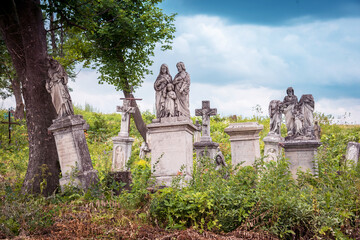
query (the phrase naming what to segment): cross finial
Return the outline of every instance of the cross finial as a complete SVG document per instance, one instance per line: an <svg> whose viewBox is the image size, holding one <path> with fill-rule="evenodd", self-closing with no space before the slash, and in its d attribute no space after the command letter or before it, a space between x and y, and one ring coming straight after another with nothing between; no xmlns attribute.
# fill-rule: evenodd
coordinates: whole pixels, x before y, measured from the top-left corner
<svg viewBox="0 0 360 240"><path fill-rule="evenodd" d="M213 116L217 114L217 109L215 108L210 108L210 101L202 101L202 109L196 109L195 111L195 115L197 116L201 116L202 118L202 134L201 141L211 141L210 132L210 116Z"/></svg>
<svg viewBox="0 0 360 240"><path fill-rule="evenodd" d="M122 101L123 99L123 105L121 106L117 106L116 112L122 112L121 128L120 131L119 136L128 137L129 135L130 113L135 113L135 107L132 107L131 105L131 101L134 100L141 100L143 99L129 98L121 98Z"/></svg>

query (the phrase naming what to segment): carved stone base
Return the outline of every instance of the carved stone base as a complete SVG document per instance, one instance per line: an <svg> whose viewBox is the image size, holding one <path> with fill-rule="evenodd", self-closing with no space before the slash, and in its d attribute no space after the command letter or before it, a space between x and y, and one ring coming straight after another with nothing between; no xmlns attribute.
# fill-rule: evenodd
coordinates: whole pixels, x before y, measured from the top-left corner
<svg viewBox="0 0 360 240"><path fill-rule="evenodd" d="M263 126L255 122L245 122L243 123L233 123L228 126L225 130L226 133L230 135L231 148L232 158L232 164L236 165L244 161L243 166L253 165L256 158L260 158L259 132L263 129Z"/></svg>
<svg viewBox="0 0 360 240"><path fill-rule="evenodd" d="M132 146L134 139L130 137L128 137L117 136L112 138L113 142L113 148L112 167L112 171L116 172L117 171L122 171L126 170L126 164L129 159L131 155L132 147Z"/></svg>
<svg viewBox="0 0 360 240"><path fill-rule="evenodd" d="M196 128L188 117L186 120L180 121L176 118L170 119L170 118L165 121L161 119L160 123L152 123L147 125L149 132L149 138L148 143L151 150L151 164L153 168L155 164L155 171L154 175L156 179L156 183L160 185L170 186L171 180L174 176L178 175L182 167L184 167L183 172L186 178L191 175L191 171L193 163L193 134Z"/></svg>
<svg viewBox="0 0 360 240"><path fill-rule="evenodd" d="M284 140L285 139L278 135L267 135L263 140L264 144L265 142L264 152L265 160L268 161L272 161L270 160L277 161L281 153L282 148L279 146L279 142L283 142Z"/></svg>
<svg viewBox="0 0 360 240"><path fill-rule="evenodd" d="M298 178L296 174L299 167L302 171L306 171L308 168L314 175L316 167L315 160L315 156L317 152L317 147L321 146L321 142L314 140L310 140L306 141L286 141L279 144L285 149L285 157L289 159L290 163L290 170L292 174L294 179Z"/></svg>
<svg viewBox="0 0 360 240"><path fill-rule="evenodd" d="M194 146L196 153L197 158L205 156L209 157L210 159L214 159L215 155L216 155L219 144L214 142L207 142L202 141L194 143Z"/></svg>
<svg viewBox="0 0 360 240"><path fill-rule="evenodd" d="M64 189L64 186L69 184L83 189L87 189L91 185L98 181L97 172L93 168L88 148L83 129L86 122L80 115L71 115L73 116L68 116L58 119L53 120L53 124L47 129L52 132L54 136L58 153L62 175L60 182L61 188Z"/></svg>
<svg viewBox="0 0 360 240"><path fill-rule="evenodd" d="M347 146L346 157L347 160L351 160L354 161L355 164L357 164L359 160L360 150L360 143L353 142L349 142Z"/></svg>

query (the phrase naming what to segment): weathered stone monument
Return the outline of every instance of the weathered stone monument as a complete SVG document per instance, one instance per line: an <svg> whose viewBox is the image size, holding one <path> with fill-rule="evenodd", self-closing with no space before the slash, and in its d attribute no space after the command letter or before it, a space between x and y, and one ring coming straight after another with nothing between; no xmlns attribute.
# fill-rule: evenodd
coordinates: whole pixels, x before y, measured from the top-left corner
<svg viewBox="0 0 360 240"><path fill-rule="evenodd" d="M156 113L157 119L153 119L153 123L147 125L149 133L148 145L151 150L151 165L156 167L154 174L157 184L162 185L169 186L173 177L179 174L179 171L183 168L183 174L185 174L185 179L189 179L193 163L193 135L196 128L193 124L190 118L189 103L190 81L190 76L186 71L184 63L180 62L176 64L178 71L173 80L166 64L161 65L160 72L154 84L154 88L156 92L155 100L156 106Z"/></svg>
<svg viewBox="0 0 360 240"><path fill-rule="evenodd" d="M356 164L358 163L360 154L360 143L354 142L349 142L347 146L346 157L347 160L352 160Z"/></svg>
<svg viewBox="0 0 360 240"><path fill-rule="evenodd" d="M268 161L272 161L270 160L276 161L281 153L281 147L279 146L279 142L285 141L284 140L281 136L281 101L277 100L272 100L269 105L270 128L270 130L268 134L263 140L265 144L264 151L265 160Z"/></svg>
<svg viewBox="0 0 360 240"><path fill-rule="evenodd" d="M260 158L260 153L259 134L263 127L263 126L255 122L246 122L242 123L230 123L229 127L225 128L225 132L230 136L231 148L232 160L232 164L236 165L243 162L243 166L253 165L256 158Z"/></svg>
<svg viewBox="0 0 360 240"><path fill-rule="evenodd" d="M74 113L70 96L67 86L68 78L67 74L64 69L56 60L49 58L50 67L48 70L49 80L46 84L46 88L52 97L52 101L58 116L53 122L53 123L48 130L52 132L54 136L56 144L62 175L60 182L62 189L68 185L75 186L81 188L86 189L98 181L97 172L93 168L84 132L84 127L86 123L82 116L78 115L74 115Z"/></svg>
<svg viewBox="0 0 360 240"><path fill-rule="evenodd" d="M210 108L210 101L202 101L202 108L200 109L196 109L195 111L195 115L197 116L201 116L202 118L202 135L200 139L200 141L194 143L194 149L195 147L197 157L207 156L211 159L214 159L216 153L219 145L218 143L213 142L210 136L210 116L213 116L217 114L217 109L215 108Z"/></svg>
<svg viewBox="0 0 360 240"><path fill-rule="evenodd" d="M322 144L315 135L314 128L314 122L313 113L315 104L313 96L310 94L304 94L298 103L297 98L294 94L294 91L292 87L287 88L287 96L285 97L281 108L285 115L287 131L287 135L284 142L279 143L285 150L285 157L290 159L290 170L294 178L296 178L296 173L299 166L304 171L308 169L314 174L315 172L315 156L317 152L317 148Z"/></svg>
<svg viewBox="0 0 360 240"><path fill-rule="evenodd" d="M122 112L121 121L121 127L118 136L112 138L113 142L113 149L112 168L112 172L126 171L126 164L129 159L131 155L132 146L134 139L129 136L129 129L130 119L131 115L130 114L135 112L135 108L130 106L130 101L134 99L122 98L120 99L123 100L123 106L117 106L117 112Z"/></svg>

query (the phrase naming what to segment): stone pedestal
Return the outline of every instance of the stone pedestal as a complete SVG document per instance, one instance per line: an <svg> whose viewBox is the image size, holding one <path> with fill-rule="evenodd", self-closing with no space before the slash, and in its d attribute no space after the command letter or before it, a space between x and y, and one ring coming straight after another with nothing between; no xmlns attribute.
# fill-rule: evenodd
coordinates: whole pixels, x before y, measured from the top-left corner
<svg viewBox="0 0 360 240"><path fill-rule="evenodd" d="M282 148L279 146L279 142L283 142L285 140L280 135L270 134L263 139L264 145L265 143L264 152L265 160L268 161L272 161L270 160L276 161L278 160L281 153Z"/></svg>
<svg viewBox="0 0 360 240"><path fill-rule="evenodd" d="M134 139L130 137L124 136L120 136L120 133L119 136L114 137L112 138L113 142L113 149L112 166L112 170L113 172L124 171L126 170L126 164L130 157L131 156L132 146Z"/></svg>
<svg viewBox="0 0 360 240"><path fill-rule="evenodd" d="M157 120L147 126L149 131L149 136L148 143L151 150L151 164L153 168L155 163L155 170L154 175L156 179L156 183L160 185L170 186L172 178L178 174L183 165L186 167L182 170L185 174L185 179L189 179L191 174L193 162L193 134L195 130L195 127L189 118L173 117L159 119L160 121Z"/></svg>
<svg viewBox="0 0 360 240"><path fill-rule="evenodd" d="M226 133L230 135L231 148L232 158L232 164L236 165L244 161L243 166L252 165L256 158L260 158L259 132L263 129L263 126L255 122L245 122L243 123L233 123L228 126L225 130Z"/></svg>
<svg viewBox="0 0 360 240"><path fill-rule="evenodd" d="M196 153L197 158L205 156L211 158L209 159L214 159L215 155L216 155L219 144L211 141L202 141L194 143L194 146Z"/></svg>
<svg viewBox="0 0 360 240"><path fill-rule="evenodd" d="M64 189L64 186L69 185L75 186L80 188L87 189L90 185L98 182L97 171L93 169L93 168L88 148L83 129L86 122L80 115L73 115L53 120L53 124L47 129L52 132L54 136L58 153L62 175L60 182L61 188Z"/></svg>
<svg viewBox="0 0 360 240"><path fill-rule="evenodd" d="M317 152L317 147L321 146L321 142L314 140L300 140L296 141L286 141L279 144L285 149L285 157L289 159L290 163L290 170L295 180L297 177L296 172L297 174L297 169L301 167L301 171L306 171L308 168L314 175L316 167L315 160L315 156Z"/></svg>
<svg viewBox="0 0 360 240"><path fill-rule="evenodd" d="M360 143L353 142L349 142L347 146L346 157L347 160L351 160L354 161L355 164L357 164L359 160L360 150Z"/></svg>

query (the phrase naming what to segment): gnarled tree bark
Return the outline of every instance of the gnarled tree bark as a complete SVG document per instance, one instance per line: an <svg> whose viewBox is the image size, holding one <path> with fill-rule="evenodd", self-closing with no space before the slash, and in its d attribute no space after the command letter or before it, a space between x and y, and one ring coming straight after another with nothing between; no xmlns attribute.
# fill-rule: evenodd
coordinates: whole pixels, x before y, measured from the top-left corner
<svg viewBox="0 0 360 240"><path fill-rule="evenodd" d="M27 193L38 193L42 192L45 196L50 194L59 186L59 176L60 170L54 137L47 130L52 123L52 119L56 118L55 108L53 107L50 94L46 90L45 85L47 77L48 64L47 59L47 46L43 19L39 0L4 0L1 5L0 16L0 29L10 54L18 76L24 76L21 80L26 111L26 118L29 142L29 163L22 190Z"/></svg>

